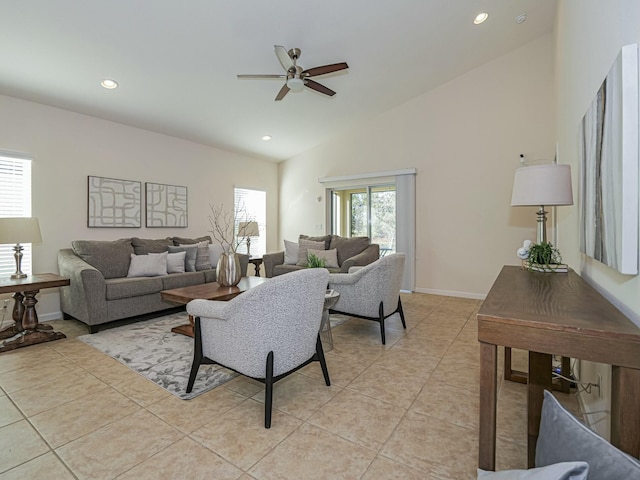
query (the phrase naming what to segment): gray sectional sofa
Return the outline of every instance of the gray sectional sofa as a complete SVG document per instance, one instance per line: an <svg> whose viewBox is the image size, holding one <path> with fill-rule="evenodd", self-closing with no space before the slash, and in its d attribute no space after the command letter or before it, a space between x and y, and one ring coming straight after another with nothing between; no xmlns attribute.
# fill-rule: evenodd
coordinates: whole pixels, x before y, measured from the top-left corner
<svg viewBox="0 0 640 480"><path fill-rule="evenodd" d="M87 324L92 334L97 332L100 325L113 321L160 311L177 306L162 300L160 291L216 281L215 264L217 260L215 253L216 245L203 243L212 241L209 237L192 238L171 237L163 239L141 239L136 237L109 241L79 240L72 242L72 248L59 250L58 263L60 275L70 278L70 286L60 288L61 309L65 318L73 317ZM168 273L131 268L134 261L137 266L139 261L156 260L156 257L134 258L132 254L136 256L156 254L163 258L176 253L171 258L175 261L185 258L184 272ZM246 277L249 256L240 254L241 274ZM173 271L181 269L174 263Z"/></svg>
<svg viewBox="0 0 640 480"><path fill-rule="evenodd" d="M379 259L380 251L378 244L371 244L369 237L343 237L335 235L329 235L313 237L305 235L300 235L297 242L292 242L285 240L285 251L267 254L263 255L263 264L265 268L265 275L269 278L290 272L306 268L307 255L310 250L318 256L324 257L327 261L327 267L331 273L347 273L352 266L365 266Z"/></svg>

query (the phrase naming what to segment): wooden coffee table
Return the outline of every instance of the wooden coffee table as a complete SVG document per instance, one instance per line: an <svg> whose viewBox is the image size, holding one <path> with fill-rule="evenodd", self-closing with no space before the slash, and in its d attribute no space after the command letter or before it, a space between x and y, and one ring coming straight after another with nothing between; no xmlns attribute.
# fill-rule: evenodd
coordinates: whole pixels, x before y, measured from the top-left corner
<svg viewBox="0 0 640 480"><path fill-rule="evenodd" d="M216 282L207 283L161 291L161 296L163 300L181 304L188 304L191 300L200 299L226 301L230 300L242 293L263 283L269 281L269 279L260 277L243 277L237 286L231 287L222 287ZM172 332L194 337L194 318L189 314L189 324L181 325L171 329Z"/></svg>

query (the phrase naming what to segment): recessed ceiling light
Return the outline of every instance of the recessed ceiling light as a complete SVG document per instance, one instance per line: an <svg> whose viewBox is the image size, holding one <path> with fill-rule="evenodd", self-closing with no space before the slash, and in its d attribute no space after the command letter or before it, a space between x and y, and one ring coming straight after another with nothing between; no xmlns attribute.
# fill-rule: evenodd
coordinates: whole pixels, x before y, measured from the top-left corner
<svg viewBox="0 0 640 480"><path fill-rule="evenodd" d="M110 79L105 79L101 82L101 86L107 89L114 89L118 87L118 83L114 80Z"/></svg>
<svg viewBox="0 0 640 480"><path fill-rule="evenodd" d="M272 139L273 138L269 135L265 135L261 137L263 141L268 141Z"/></svg>
<svg viewBox="0 0 640 480"><path fill-rule="evenodd" d="M473 23L477 25L482 23L487 20L488 16L489 16L488 13L484 12L482 12L477 15L474 20Z"/></svg>

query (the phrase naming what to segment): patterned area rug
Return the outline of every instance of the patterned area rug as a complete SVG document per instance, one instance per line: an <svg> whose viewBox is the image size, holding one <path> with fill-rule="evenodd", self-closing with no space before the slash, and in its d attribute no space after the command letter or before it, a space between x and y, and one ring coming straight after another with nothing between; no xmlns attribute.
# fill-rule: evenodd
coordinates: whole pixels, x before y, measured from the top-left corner
<svg viewBox="0 0 640 480"><path fill-rule="evenodd" d="M187 316L182 312L170 315L102 331L98 333L80 336L78 339L112 357L136 372L159 385L181 399L191 399L220 385L234 378L238 374L217 365L201 365L198 372L192 392L187 395L186 388L193 357L193 338L171 332L170 328L187 323Z"/></svg>

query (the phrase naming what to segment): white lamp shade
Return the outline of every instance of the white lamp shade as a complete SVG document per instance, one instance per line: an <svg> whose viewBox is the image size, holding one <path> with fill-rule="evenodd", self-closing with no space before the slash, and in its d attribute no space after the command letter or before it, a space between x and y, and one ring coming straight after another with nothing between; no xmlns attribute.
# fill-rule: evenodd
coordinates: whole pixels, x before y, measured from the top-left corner
<svg viewBox="0 0 640 480"><path fill-rule="evenodd" d="M515 174L511 206L542 206L573 205L572 187L570 166L562 164L545 164L547 165L529 166L518 168Z"/></svg>
<svg viewBox="0 0 640 480"><path fill-rule="evenodd" d="M238 235L241 237L259 237L259 229L257 221L250 221L248 222L239 222L238 231Z"/></svg>
<svg viewBox="0 0 640 480"><path fill-rule="evenodd" d="M0 244L34 243L38 243L42 241L38 220L34 217L5 217L0 219Z"/></svg>

